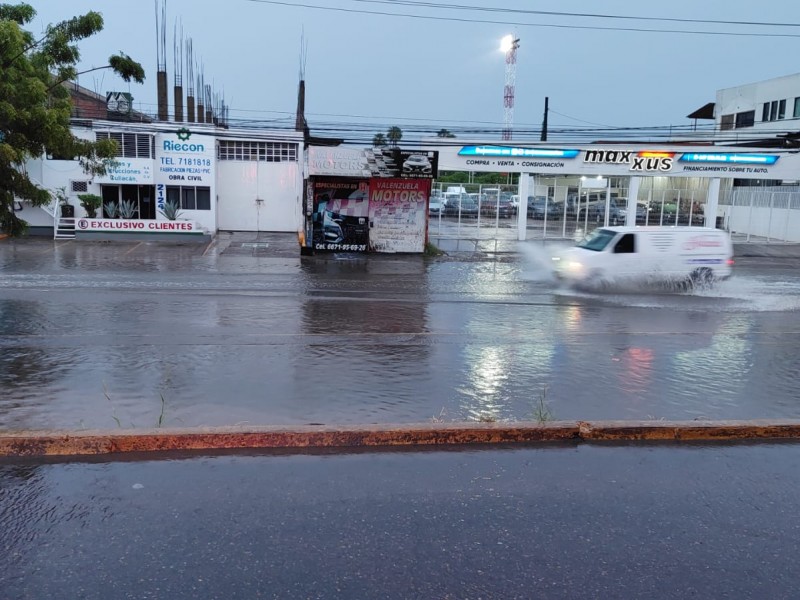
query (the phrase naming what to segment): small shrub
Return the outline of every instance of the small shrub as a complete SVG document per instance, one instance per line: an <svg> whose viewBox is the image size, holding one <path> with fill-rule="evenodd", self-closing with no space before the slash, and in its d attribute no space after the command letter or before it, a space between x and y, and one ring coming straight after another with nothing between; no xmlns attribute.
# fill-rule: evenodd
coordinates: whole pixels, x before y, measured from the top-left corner
<svg viewBox="0 0 800 600"><path fill-rule="evenodd" d="M102 204L102 198L95 194L79 194L78 197L80 201L80 204L86 212L88 217L92 218L96 217L97 210Z"/></svg>
<svg viewBox="0 0 800 600"><path fill-rule="evenodd" d="M554 416L546 400L547 392L547 388L545 385L542 389L539 395L538 401L534 404L533 417L538 423L545 423L554 420Z"/></svg>
<svg viewBox="0 0 800 600"><path fill-rule="evenodd" d="M112 219L117 217L119 210L118 204L115 202L109 202L104 204L104 211L107 217Z"/></svg>
<svg viewBox="0 0 800 600"><path fill-rule="evenodd" d="M164 209L160 211L164 217L168 219L173 221L177 219L182 213L180 210L180 206L177 202L171 201L167 201L164 206Z"/></svg>
<svg viewBox="0 0 800 600"><path fill-rule="evenodd" d="M124 219L131 219L135 218L138 212L138 207L133 201L123 200L119 206L119 216Z"/></svg>
<svg viewBox="0 0 800 600"><path fill-rule="evenodd" d="M424 256L440 256L445 253L441 250L434 244L430 242L425 243L424 253L423 251Z"/></svg>

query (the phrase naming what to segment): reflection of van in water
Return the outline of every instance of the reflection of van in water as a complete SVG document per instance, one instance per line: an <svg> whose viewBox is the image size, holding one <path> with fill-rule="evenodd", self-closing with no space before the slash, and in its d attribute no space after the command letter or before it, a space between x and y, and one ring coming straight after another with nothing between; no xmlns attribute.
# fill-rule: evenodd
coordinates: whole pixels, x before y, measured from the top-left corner
<svg viewBox="0 0 800 600"><path fill-rule="evenodd" d="M728 234L722 230L698 227L608 227L594 230L575 246L555 258L556 276L571 282L593 285L608 281L673 282L688 282L694 285L708 284L714 281L731 277L733 261L733 248Z"/></svg>

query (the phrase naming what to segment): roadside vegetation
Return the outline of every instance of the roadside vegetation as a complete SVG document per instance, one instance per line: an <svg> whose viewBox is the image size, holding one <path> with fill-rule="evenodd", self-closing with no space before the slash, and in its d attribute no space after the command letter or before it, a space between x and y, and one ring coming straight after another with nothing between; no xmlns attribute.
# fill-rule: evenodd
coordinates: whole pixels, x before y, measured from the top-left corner
<svg viewBox="0 0 800 600"><path fill-rule="evenodd" d="M94 35L103 29L103 19L100 13L92 11L46 27L43 35L37 37L25 27L33 22L36 12L29 4L0 4L0 139L0 231L15 236L23 234L28 226L17 214L22 200L37 206L47 205L53 201L52 192L42 188L30 179L24 168L26 160L46 154L78 160L88 175L102 175L117 152L114 140L89 141L76 138L70 131L72 104L69 91L65 85L80 74L108 68L127 81L144 82L145 74L141 65L123 53L110 56L107 64L79 73L76 66L81 58L77 43Z"/></svg>

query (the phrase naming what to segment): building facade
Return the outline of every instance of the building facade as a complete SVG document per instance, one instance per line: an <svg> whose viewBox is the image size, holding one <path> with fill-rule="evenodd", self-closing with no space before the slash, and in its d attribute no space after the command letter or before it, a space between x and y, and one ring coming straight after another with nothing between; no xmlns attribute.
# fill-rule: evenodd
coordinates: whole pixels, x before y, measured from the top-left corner
<svg viewBox="0 0 800 600"><path fill-rule="evenodd" d="M37 185L63 197L72 208L65 212L56 201L50 206L38 208L23 203L20 217L29 223L32 232L45 235L57 231L63 214L74 214L74 232L104 230L107 234L160 233L170 230L160 222L179 221L192 223L191 232L212 235L221 230L296 232L302 228L301 212L303 180L302 158L303 132L220 127L214 124L121 121L82 118L73 120L72 133L80 138L90 140L113 139L117 144L117 155L103 176L89 176L74 157L46 156L29 161L26 167L30 177ZM102 198L102 204L91 221L81 205L79 194L94 194Z"/></svg>

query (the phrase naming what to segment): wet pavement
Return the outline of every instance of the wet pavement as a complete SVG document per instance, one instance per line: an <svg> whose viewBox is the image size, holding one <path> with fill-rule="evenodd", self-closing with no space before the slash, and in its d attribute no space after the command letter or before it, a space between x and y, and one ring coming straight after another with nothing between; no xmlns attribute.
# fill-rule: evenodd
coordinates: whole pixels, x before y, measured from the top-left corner
<svg viewBox="0 0 800 600"><path fill-rule="evenodd" d="M487 247L437 258L328 256L300 259L294 237L254 235L218 239L211 246L3 240L0 252L0 429L100 428L250 424L259 425L398 423L438 420L493 420L537 418L544 404L556 419L726 419L800 417L796 377L800 354L800 283L797 259L750 258L739 260L735 278L711 290L689 294L586 294L559 288L545 274L549 247L533 242L521 246L509 243L494 255Z"/></svg>
<svg viewBox="0 0 800 600"><path fill-rule="evenodd" d="M800 566L800 444L722 446L562 446L507 449L288 455L225 455L184 459L131 457L131 462L0 463L0 596L11 599L105 598L405 598L502 599L525 598L796 598Z"/></svg>

